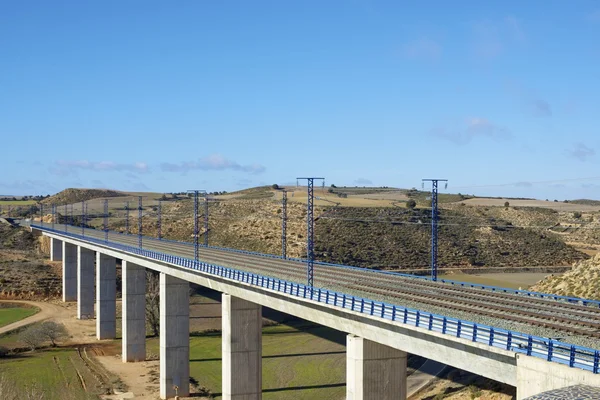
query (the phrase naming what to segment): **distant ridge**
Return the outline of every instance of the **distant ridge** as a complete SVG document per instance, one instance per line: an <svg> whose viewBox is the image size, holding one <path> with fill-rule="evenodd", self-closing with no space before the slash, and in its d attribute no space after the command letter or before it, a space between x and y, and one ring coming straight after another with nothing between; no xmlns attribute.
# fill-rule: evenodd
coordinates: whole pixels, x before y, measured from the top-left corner
<svg viewBox="0 0 600 400"><path fill-rule="evenodd" d="M42 201L43 204L54 204L58 205L75 203L77 202L86 201L97 198L118 197L129 196L126 193L118 191L103 189L80 189L68 188Z"/></svg>
<svg viewBox="0 0 600 400"><path fill-rule="evenodd" d="M600 206L600 202L599 200L583 199L578 199L574 200L570 200L569 202L575 204L585 205L596 206Z"/></svg>

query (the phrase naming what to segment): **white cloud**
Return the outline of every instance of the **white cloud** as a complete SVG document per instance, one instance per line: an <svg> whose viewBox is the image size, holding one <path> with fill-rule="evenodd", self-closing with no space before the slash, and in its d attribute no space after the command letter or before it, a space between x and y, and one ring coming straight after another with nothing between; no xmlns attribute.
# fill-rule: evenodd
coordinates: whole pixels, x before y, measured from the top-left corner
<svg viewBox="0 0 600 400"><path fill-rule="evenodd" d="M178 164L170 163L161 163L161 170L165 172L183 172L185 173L194 170L218 170L216 171L228 170L239 171L254 174L259 174L265 171L265 167L259 164L242 165L237 162L229 160L219 154L214 154L201 158L196 161L183 162Z"/></svg>
<svg viewBox="0 0 600 400"><path fill-rule="evenodd" d="M149 172L149 168L147 164L143 162L129 163L118 163L110 161L103 161L97 162L85 160L59 160L55 162L54 166L50 168L50 172L56 175L63 176L69 175L74 173L78 170L83 170L100 172L105 171L118 171L120 172L125 171L141 173Z"/></svg>
<svg viewBox="0 0 600 400"><path fill-rule="evenodd" d="M363 178L359 178L355 180L354 179L354 183L358 185L372 185L373 183L371 180Z"/></svg>
<svg viewBox="0 0 600 400"><path fill-rule="evenodd" d="M588 158L595 156L595 150L589 147L584 144L579 142L580 143L575 143L571 149L566 149L566 153L568 157L576 159L580 161L587 161Z"/></svg>
<svg viewBox="0 0 600 400"><path fill-rule="evenodd" d="M510 132L505 128L495 124L485 118L476 117L472 117L466 119L463 125L457 128L450 128L444 127L433 129L432 134L441 138L449 141L458 145L462 145L470 143L473 140L479 138L488 138L496 140L505 140L511 138Z"/></svg>
<svg viewBox="0 0 600 400"><path fill-rule="evenodd" d="M522 45L527 43L527 37L520 23L516 17L512 16L508 16L502 20L486 20L477 22L473 26L473 39L472 46L473 52L477 58L487 61L496 58L506 50L512 46L517 44Z"/></svg>

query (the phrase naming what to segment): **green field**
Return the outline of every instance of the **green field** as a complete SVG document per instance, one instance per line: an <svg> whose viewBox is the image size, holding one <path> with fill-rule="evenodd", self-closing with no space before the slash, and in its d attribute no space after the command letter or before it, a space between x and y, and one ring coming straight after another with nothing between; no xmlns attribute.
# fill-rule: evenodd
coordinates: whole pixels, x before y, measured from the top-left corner
<svg viewBox="0 0 600 400"><path fill-rule="evenodd" d="M326 328L304 322L296 322L293 326L283 325L271 326L263 328L263 399L282 400L345 399L345 334ZM200 385L209 389L216 399L221 399L221 333L197 335L190 338L190 374ZM158 339L148 339L148 351L156 354L160 351Z"/></svg>
<svg viewBox="0 0 600 400"><path fill-rule="evenodd" d="M25 318L35 314L40 310L36 308L21 308L15 307L13 308L0 308L0 327L7 325Z"/></svg>
<svg viewBox="0 0 600 400"><path fill-rule="evenodd" d="M45 395L44 399L52 400L75 399L98 399L94 393L98 393L96 388L95 379L76 350L72 348L58 348L32 353L25 353L6 359L0 359L0 374L6 378L9 382L13 382L21 390L31 390L32 386L38 393L42 391ZM83 385L86 385L86 390L92 393L86 393Z"/></svg>

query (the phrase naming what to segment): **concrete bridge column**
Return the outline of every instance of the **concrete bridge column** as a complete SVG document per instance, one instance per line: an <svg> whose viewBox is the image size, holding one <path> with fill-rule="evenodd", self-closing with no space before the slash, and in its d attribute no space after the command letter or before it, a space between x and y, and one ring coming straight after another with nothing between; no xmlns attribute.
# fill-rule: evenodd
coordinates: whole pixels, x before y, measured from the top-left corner
<svg viewBox="0 0 600 400"><path fill-rule="evenodd" d="M406 400L407 353L366 339L349 334L347 338L347 372L346 376L347 386L346 400Z"/></svg>
<svg viewBox="0 0 600 400"><path fill-rule="evenodd" d="M65 302L76 301L78 292L77 287L77 267L78 263L77 246L63 241L60 253L62 260L62 287L63 301ZM60 241L52 239L52 248L54 248L54 244L56 243L60 244Z"/></svg>
<svg viewBox="0 0 600 400"><path fill-rule="evenodd" d="M94 294L95 290L94 273L94 251L80 246L77 247L78 254L77 273L77 301L78 299L77 315L78 319L94 319Z"/></svg>
<svg viewBox="0 0 600 400"><path fill-rule="evenodd" d="M61 240L54 238L49 238L50 240L50 260L53 261L61 261L63 258L63 245Z"/></svg>
<svg viewBox="0 0 600 400"><path fill-rule="evenodd" d="M185 397L189 395L189 283L161 272L160 277L160 397L164 399L175 396L174 385L178 387L178 396Z"/></svg>
<svg viewBox="0 0 600 400"><path fill-rule="evenodd" d="M134 362L146 360L146 340L145 311L146 273L145 268L136 264L125 261L122 262L122 362Z"/></svg>
<svg viewBox="0 0 600 400"><path fill-rule="evenodd" d="M222 391L224 400L260 400L262 396L262 306L227 294L222 294Z"/></svg>
<svg viewBox="0 0 600 400"><path fill-rule="evenodd" d="M101 253L97 251L96 256L96 265L97 269L96 276L96 316L96 335L98 340L105 339L114 339L116 336L116 259Z"/></svg>

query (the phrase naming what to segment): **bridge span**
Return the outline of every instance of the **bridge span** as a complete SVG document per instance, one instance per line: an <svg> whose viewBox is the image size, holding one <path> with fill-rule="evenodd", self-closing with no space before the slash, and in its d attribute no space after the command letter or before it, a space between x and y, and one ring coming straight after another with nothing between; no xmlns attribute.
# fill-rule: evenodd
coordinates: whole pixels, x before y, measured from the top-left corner
<svg viewBox="0 0 600 400"><path fill-rule="evenodd" d="M50 238L51 259L63 262L63 301L77 301L78 319L96 318L97 339L111 339L116 337L116 260L122 260L122 362L134 362L145 360L145 269L160 272L160 398L174 397L176 385L180 396L189 395L189 282L222 292L223 322L223 399L260 399L262 390L261 307L265 306L347 333L347 399L406 399L406 356L412 353L517 387L518 400L548 390L579 383L600 387L600 352L594 348L578 346L561 341L472 322L427 311L427 307L444 307L519 321L524 328L545 326L573 337L597 338L600 333L600 304L594 301L507 290L466 288L411 277L322 264L315 265L315 287L304 286L304 265L301 260L285 260L275 256L206 247L201 248L200 263L194 260L194 249L190 244L122 234L62 225L36 222L30 228ZM424 305L419 310L402 306L416 299Z"/></svg>

